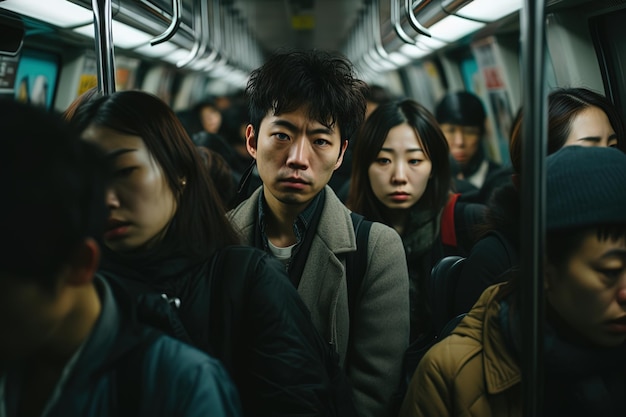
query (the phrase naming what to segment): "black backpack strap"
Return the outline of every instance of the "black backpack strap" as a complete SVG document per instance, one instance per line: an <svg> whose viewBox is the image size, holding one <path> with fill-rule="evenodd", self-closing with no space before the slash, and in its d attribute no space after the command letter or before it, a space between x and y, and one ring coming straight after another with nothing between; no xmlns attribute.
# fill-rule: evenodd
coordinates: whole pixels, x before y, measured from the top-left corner
<svg viewBox="0 0 626 417"><path fill-rule="evenodd" d="M348 306L350 326L354 323L354 317L358 295L365 275L368 258L368 247L369 233L373 222L365 220L363 216L353 212L350 213L355 232L357 249L355 252L348 252L346 256L346 280L348 300ZM353 341L352 336L353 332L349 330L348 341L348 351L352 350ZM348 360L345 360L344 366L348 367Z"/></svg>
<svg viewBox="0 0 626 417"><path fill-rule="evenodd" d="M392 411L391 415L398 415L410 382L421 360L430 349L437 343L452 333L455 328L463 319L468 313L463 313L451 319L444 325L439 333L428 332L421 335L409 345L404 355L402 373L399 388L392 399Z"/></svg>
<svg viewBox="0 0 626 417"><path fill-rule="evenodd" d="M356 299L366 272L366 268L368 259L368 243L370 230L372 225L372 221L367 221L362 215L352 212L350 214L355 232L357 249L355 252L349 252L346 256L346 280L348 296L348 306L350 319L352 319L355 307Z"/></svg>
<svg viewBox="0 0 626 417"><path fill-rule="evenodd" d="M254 188L255 184L251 181L256 167L256 158L251 163L245 170L242 174L238 184L236 193L231 202L230 203L230 207L236 207L242 202L249 198L252 193L256 188Z"/></svg>

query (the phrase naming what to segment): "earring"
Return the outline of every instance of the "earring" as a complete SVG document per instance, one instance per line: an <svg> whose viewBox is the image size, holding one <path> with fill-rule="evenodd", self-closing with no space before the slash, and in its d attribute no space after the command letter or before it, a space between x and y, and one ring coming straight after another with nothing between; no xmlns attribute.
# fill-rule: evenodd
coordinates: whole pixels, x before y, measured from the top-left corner
<svg viewBox="0 0 626 417"><path fill-rule="evenodd" d="M186 185L186 179L184 178L180 180L180 183L182 187L185 187Z"/></svg>

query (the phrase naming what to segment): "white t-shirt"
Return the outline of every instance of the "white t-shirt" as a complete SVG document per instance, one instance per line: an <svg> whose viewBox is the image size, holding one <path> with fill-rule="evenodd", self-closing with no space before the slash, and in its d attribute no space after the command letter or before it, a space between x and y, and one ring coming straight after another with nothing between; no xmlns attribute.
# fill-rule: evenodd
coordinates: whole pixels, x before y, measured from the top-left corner
<svg viewBox="0 0 626 417"><path fill-rule="evenodd" d="M287 247L278 247L274 245L268 240L269 247L272 254L280 261L284 264L287 265L292 255L293 249L295 246L295 244Z"/></svg>

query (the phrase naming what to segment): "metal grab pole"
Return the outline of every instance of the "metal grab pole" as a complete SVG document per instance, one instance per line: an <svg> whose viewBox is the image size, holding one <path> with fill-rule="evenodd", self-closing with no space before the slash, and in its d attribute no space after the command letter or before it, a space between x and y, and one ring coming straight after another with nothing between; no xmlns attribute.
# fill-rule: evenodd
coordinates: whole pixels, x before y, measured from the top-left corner
<svg viewBox="0 0 626 417"><path fill-rule="evenodd" d="M112 34L111 0L92 0L92 7L94 15L94 22L96 58L97 64L98 92L104 95L109 95L115 92L115 67Z"/></svg>
<svg viewBox="0 0 626 417"><path fill-rule="evenodd" d="M547 106L544 91L544 44L545 0L525 0L521 13L522 57L523 68L522 77L524 98L523 102L521 196L522 203L521 220L521 279L522 367L522 388L524 416L537 417L542 415L543 389L543 334L544 312L543 273L545 218L545 160L547 137L546 114Z"/></svg>

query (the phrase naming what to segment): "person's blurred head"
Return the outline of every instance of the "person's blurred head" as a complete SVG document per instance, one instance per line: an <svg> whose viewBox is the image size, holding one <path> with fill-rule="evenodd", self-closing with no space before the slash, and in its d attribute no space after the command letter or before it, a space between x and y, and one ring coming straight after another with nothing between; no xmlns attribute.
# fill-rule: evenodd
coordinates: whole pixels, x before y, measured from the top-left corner
<svg viewBox="0 0 626 417"><path fill-rule="evenodd" d="M247 104L243 103L236 103L224 112L222 128L220 133L235 150L241 158L251 159L246 147L246 128L248 124L248 114Z"/></svg>
<svg viewBox="0 0 626 417"><path fill-rule="evenodd" d="M388 224L390 215L393 210L405 210L417 205L425 209L437 211L442 208L447 200L450 185L449 154L447 142L434 118L428 110L413 100L404 100L381 104L366 121L359 133L354 151L350 193L347 205L353 210L360 213L373 220L382 221Z"/></svg>
<svg viewBox="0 0 626 417"><path fill-rule="evenodd" d="M584 88L563 88L551 92L548 97L548 156L565 146L576 145L583 146L624 147L624 125L617 111L610 101L600 94ZM516 173L521 173L522 135L523 116L521 111L514 123L511 137L510 148L511 163Z"/></svg>
<svg viewBox="0 0 626 417"><path fill-rule="evenodd" d="M194 109L200 121L202 128L207 132L213 134L217 134L219 131L222 124L222 114L216 103L215 99L211 98L206 98L195 105Z"/></svg>
<svg viewBox="0 0 626 417"><path fill-rule="evenodd" d="M236 186L232 170L226 161L218 152L199 145L198 149L202 157L206 167L209 171L210 176L214 184L224 206L228 209L231 201L235 196L236 192Z"/></svg>
<svg viewBox="0 0 626 417"><path fill-rule="evenodd" d="M366 120L376 108L381 104L386 103L392 101L392 97L387 90L383 87L379 85L374 84L368 86L365 92L365 96L367 104L365 115Z"/></svg>
<svg viewBox="0 0 626 417"><path fill-rule="evenodd" d="M472 93L462 91L447 94L440 100L435 109L435 117L441 128L448 142L451 155L462 169L477 153L482 145L482 141L485 130L486 113L483 105L480 99Z"/></svg>
<svg viewBox="0 0 626 417"><path fill-rule="evenodd" d="M593 147L570 146L562 149L547 158L546 185L546 247L545 292L549 307L555 314L549 316L559 332L573 342L585 345L589 344L607 347L620 345L626 341L626 155L615 149Z"/></svg>
<svg viewBox="0 0 626 417"><path fill-rule="evenodd" d="M236 241L235 235L224 216L224 208L197 149L172 111L162 100L150 94L138 91L123 91L88 102L77 110L74 122L85 140L96 143L106 151L114 166L114 175L106 199L110 214L105 239L106 246L117 252L129 252L149 249L159 246L165 254L174 250L181 251L191 256L207 257L216 249Z"/></svg>
<svg viewBox="0 0 626 417"><path fill-rule="evenodd" d="M97 241L103 232L106 219L104 199L108 170L105 158L95 146L81 141L60 117L16 102L0 100L0 122L2 129L0 140L0 168L3 185L3 202L0 206L0 219L4 243L0 257L0 362L13 360L43 348L72 319L87 291L93 291L92 280L99 261L99 248Z"/></svg>

